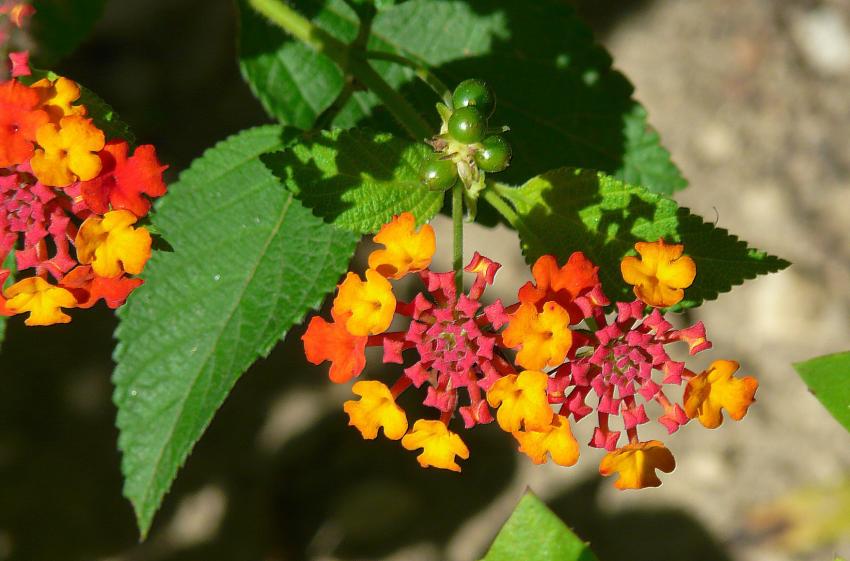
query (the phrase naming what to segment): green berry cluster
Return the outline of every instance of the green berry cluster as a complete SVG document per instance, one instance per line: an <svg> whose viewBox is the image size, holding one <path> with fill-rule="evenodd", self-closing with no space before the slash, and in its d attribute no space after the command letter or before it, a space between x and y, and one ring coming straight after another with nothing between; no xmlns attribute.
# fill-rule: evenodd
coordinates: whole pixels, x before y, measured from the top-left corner
<svg viewBox="0 0 850 561"><path fill-rule="evenodd" d="M422 181L431 190L449 190L460 178L467 188L468 193L475 194L483 187L483 173L494 173L504 170L509 164L511 156L511 145L499 134L489 134L488 120L495 110L496 102L494 94L484 81L477 79L466 79L458 85L451 96L452 108L438 103L438 109L443 119L442 132L430 141L435 150L433 157L424 161L421 170Z"/></svg>

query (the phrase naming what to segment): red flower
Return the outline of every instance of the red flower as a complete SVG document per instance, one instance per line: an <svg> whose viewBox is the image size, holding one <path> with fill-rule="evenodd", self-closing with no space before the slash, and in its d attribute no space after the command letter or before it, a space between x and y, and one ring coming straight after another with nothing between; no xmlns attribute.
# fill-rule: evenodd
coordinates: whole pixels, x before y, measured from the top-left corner
<svg viewBox="0 0 850 561"><path fill-rule="evenodd" d="M102 162L102 172L98 177L81 183L81 189L84 202L96 213L105 214L111 207L115 210L124 209L132 212L139 217L144 216L150 208L151 202L143 196L158 197L165 194L166 186L162 178L162 173L167 167L159 163L153 145L142 145L137 147L133 155L128 157L129 146L127 142L120 140L108 142L99 154Z"/></svg>
<svg viewBox="0 0 850 561"><path fill-rule="evenodd" d="M85 265L77 267L66 275L59 285L71 291L78 301L77 307L85 309L93 307L102 298L111 309L116 309L124 304L130 293L143 283L142 279L128 277L124 275L113 278L100 277L93 272L91 266Z"/></svg>

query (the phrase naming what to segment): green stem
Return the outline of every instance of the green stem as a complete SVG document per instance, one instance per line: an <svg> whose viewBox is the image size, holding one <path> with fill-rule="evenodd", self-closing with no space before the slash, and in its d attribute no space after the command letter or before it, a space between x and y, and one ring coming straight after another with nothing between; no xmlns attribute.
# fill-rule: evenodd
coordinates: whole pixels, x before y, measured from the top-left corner
<svg viewBox="0 0 850 561"><path fill-rule="evenodd" d="M376 95L399 122L415 140L424 140L432 135L431 127L417 111L375 71L361 53L356 51L315 25L296 11L279 0L248 0L252 7L295 38L332 59L343 71L351 74L362 84Z"/></svg>
<svg viewBox="0 0 850 561"><path fill-rule="evenodd" d="M497 184L493 184L490 188L485 189L482 193L485 200L492 206L516 229L520 220L519 216L509 203L497 192L496 188Z"/></svg>
<svg viewBox="0 0 850 561"><path fill-rule="evenodd" d="M424 65L408 58L397 54L379 51L367 51L366 54L367 59L374 60L382 60L405 66L413 70L418 78L431 88L440 97L447 106L452 107L452 95L449 87Z"/></svg>
<svg viewBox="0 0 850 561"><path fill-rule="evenodd" d="M452 207L453 229L453 268L455 275L455 284L457 289L458 295L463 291L463 195L464 187L461 181L458 181L452 189Z"/></svg>

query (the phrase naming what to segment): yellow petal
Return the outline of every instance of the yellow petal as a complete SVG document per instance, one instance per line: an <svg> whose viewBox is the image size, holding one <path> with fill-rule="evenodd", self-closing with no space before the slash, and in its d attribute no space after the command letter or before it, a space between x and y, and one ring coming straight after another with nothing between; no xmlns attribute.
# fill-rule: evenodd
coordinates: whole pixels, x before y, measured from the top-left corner
<svg viewBox="0 0 850 561"><path fill-rule="evenodd" d="M496 418L500 427L507 432L514 433L523 428L527 430L544 430L550 425L554 414L549 404L547 395L548 377L544 372L526 370L517 375L510 375L502 377L493 384L487 394L488 403L493 407L498 407Z"/></svg>
<svg viewBox="0 0 850 561"><path fill-rule="evenodd" d="M376 381L358 381L352 388L353 392L362 398L357 401L351 400L344 403L343 408L350 418L349 424L357 428L365 439L373 439L377 437L378 429L383 428L386 437L393 440L399 440L407 431L408 425L406 414L396 403L388 387L383 383Z"/></svg>
<svg viewBox="0 0 850 561"><path fill-rule="evenodd" d="M675 460L672 454L660 441L653 440L646 442L635 442L606 454L600 464L599 472L606 477L618 472L619 478L614 485L619 489L636 489L659 486L661 482L656 473L656 469L669 474L675 467Z"/></svg>
<svg viewBox="0 0 850 561"><path fill-rule="evenodd" d="M527 455L535 464L544 464L547 460L547 455L551 455L552 460L559 465L566 467L574 465L579 457L579 446L571 431L568 419L561 415L555 415L551 424L543 430L537 431L521 431L513 433L520 444L519 450Z"/></svg>
<svg viewBox="0 0 850 561"><path fill-rule="evenodd" d="M456 434L448 430L445 424L439 421L419 419L414 425L413 430L402 438L402 445L405 449L413 451L421 448L423 451L416 457L421 467L435 467L460 472L462 468L455 462L455 456L464 459L469 459L469 451L462 439Z"/></svg>
<svg viewBox="0 0 850 561"><path fill-rule="evenodd" d="M25 324L29 326L44 326L59 323L67 323L71 321L71 317L62 312L61 308L71 308L76 306L77 302L71 292L65 289L52 285L40 277L30 277L17 282L4 291L7 298L6 308L15 313L22 313L29 312L30 314Z"/></svg>
<svg viewBox="0 0 850 561"><path fill-rule="evenodd" d="M685 390L683 402L686 414L691 418L697 418L706 428L718 428L723 422L722 408L726 410L730 417L736 420L742 419L753 401L758 385L757 379L750 377L736 378L732 375L738 370L739 365L736 361L719 360L713 362L708 369L690 380Z"/></svg>

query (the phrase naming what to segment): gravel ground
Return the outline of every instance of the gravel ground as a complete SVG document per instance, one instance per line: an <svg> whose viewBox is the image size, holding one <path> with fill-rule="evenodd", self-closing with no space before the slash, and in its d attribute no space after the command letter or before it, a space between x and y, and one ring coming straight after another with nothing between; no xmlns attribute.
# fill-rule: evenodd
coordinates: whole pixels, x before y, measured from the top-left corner
<svg viewBox="0 0 850 561"><path fill-rule="evenodd" d="M850 555L850 516L846 481L850 472L850 436L828 415L796 376L790 364L818 354L846 350L850 323L850 191L847 181L850 159L846 141L850 120L850 2L740 0L647 2L613 25L598 8L592 12L616 64L636 85L636 96L648 108L650 119L691 184L676 199L756 246L794 262L789 270L752 281L692 313L705 322L715 346L708 358L737 358L742 364L742 372L759 378L758 402L744 421L709 432L693 425L667 440L679 463L660 489L624 494L603 485L600 508L611 515L636 509L681 509L705 527L731 558L739 561L833 559L832 554ZM527 467L503 501L469 525L454 541L451 559L470 559L472 550L489 540L489 525L509 510L525 483L550 498L596 467L589 452L580 468ZM504 232L504 239L481 235L480 242L503 248L511 234Z"/></svg>

